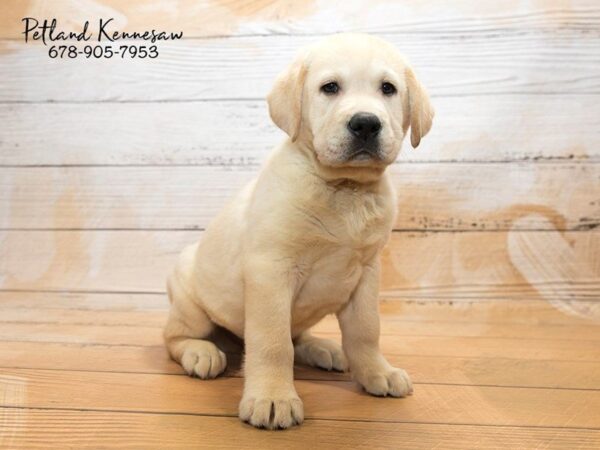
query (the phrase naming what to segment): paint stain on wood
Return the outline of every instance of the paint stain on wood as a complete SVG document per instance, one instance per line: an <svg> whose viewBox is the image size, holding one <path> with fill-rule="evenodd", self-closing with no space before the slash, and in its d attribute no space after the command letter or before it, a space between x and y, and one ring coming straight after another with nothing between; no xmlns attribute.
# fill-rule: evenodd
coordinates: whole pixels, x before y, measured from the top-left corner
<svg viewBox="0 0 600 450"><path fill-rule="evenodd" d="M573 266L581 256L592 258L593 252L586 256L586 250L583 246L567 254L572 259L570 269L561 276L556 273L549 279L535 275L535 270L524 270L536 256L529 251L515 251L515 236L529 244L531 236L540 236L545 239L552 235L551 243L562 242L563 247L569 245L563 231L567 221L566 217L549 207L532 204L518 204L483 216L482 221L489 222L500 216L510 232L456 233L449 239L447 233L403 233L392 238L400 241L386 247L383 253L383 267L382 280L384 285L392 289L401 289L431 285L434 279L437 286L452 285L461 286L480 285L483 279L491 290L495 279L498 285L510 280L512 284L519 285L521 290L536 292L543 298L561 301L565 292L564 287L571 280L577 279ZM588 264L586 279L596 279L600 273L600 264ZM545 231L530 233L520 231L530 229L532 221L539 224ZM557 264L552 255L547 255L545 263L551 266ZM589 249L598 248L598 242L589 242ZM556 282L557 286L549 290L546 282ZM541 283L542 289L535 289ZM564 260L559 256L559 263Z"/></svg>
<svg viewBox="0 0 600 450"><path fill-rule="evenodd" d="M30 0L4 0L0 2L0 38L16 38L22 35L23 28L22 19L30 15L31 7L34 2Z"/></svg>
<svg viewBox="0 0 600 450"><path fill-rule="evenodd" d="M542 233L527 233L509 232L507 241L510 260L530 285L538 289L541 297L546 299L550 304L565 313L575 316L600 321L600 303L579 302L571 291L558 288L572 282L586 283L597 279L600 273L597 257L594 252L585 251L591 248L600 248L600 233L588 233L588 239L570 243L559 231L550 231ZM538 217L539 221L548 220L543 217ZM515 226L520 226L517 219ZM526 216L519 220L527 220ZM544 286L544 290L539 289Z"/></svg>
<svg viewBox="0 0 600 450"><path fill-rule="evenodd" d="M7 0L0 2L0 37L15 39L19 39L23 30L22 18L29 16L40 20L57 18L59 30L80 32L86 20L90 20L90 30L97 30L99 19L115 19L110 26L120 31L143 31L153 29L169 32L183 31L185 36L188 32L195 36L212 35L223 36L231 33L246 22L275 22L303 18L318 11L314 1L268 0L237 1L233 0L216 0L200 2L195 0L159 1L134 0L126 2L119 0L90 0L74 2L66 1L47 2L40 0Z"/></svg>
<svg viewBox="0 0 600 450"><path fill-rule="evenodd" d="M235 16L242 18L259 18L269 20L296 19L304 17L312 13L316 12L316 6L314 1L303 1L301 2L289 0L248 0L244 1L234 0L213 0L213 3L226 9Z"/></svg>

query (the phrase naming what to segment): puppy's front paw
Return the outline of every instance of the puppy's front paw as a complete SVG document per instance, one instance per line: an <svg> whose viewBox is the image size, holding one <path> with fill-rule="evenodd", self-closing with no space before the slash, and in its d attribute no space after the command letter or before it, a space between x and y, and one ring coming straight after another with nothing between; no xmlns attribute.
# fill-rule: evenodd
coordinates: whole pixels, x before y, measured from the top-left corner
<svg viewBox="0 0 600 450"><path fill-rule="evenodd" d="M206 379L215 378L224 371L227 365L226 355L213 343L209 341L199 340L188 340L181 359L181 364L188 375L198 377L202 379Z"/></svg>
<svg viewBox="0 0 600 450"><path fill-rule="evenodd" d="M343 372L348 371L348 362L340 345L330 340L317 338L312 338L308 341L295 345L295 359L297 362L320 368L326 370L333 370Z"/></svg>
<svg viewBox="0 0 600 450"><path fill-rule="evenodd" d="M294 392L284 396L276 395L259 395L255 396L245 395L242 399L239 408L239 415L240 419L258 428L277 429L284 429L296 424L301 424L304 418L303 405L301 400Z"/></svg>
<svg viewBox="0 0 600 450"><path fill-rule="evenodd" d="M404 397L413 393L413 389L411 381L407 373L403 369L393 368L388 368L371 371L363 374L357 380L364 388L369 393L378 396L385 396L389 395L395 397Z"/></svg>

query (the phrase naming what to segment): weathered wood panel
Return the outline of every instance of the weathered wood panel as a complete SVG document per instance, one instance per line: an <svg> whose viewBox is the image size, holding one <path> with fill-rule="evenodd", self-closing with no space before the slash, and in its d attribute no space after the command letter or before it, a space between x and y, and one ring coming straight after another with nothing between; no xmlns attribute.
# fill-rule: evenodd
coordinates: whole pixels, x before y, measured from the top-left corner
<svg viewBox="0 0 600 450"><path fill-rule="evenodd" d="M180 449L197 449L199 445L208 448L237 449L254 448L259 441L261 448L280 448L304 450L309 447L411 450L438 448L461 450L476 443L479 450L496 449L501 445L510 448L544 448L550 450L570 448L595 450L600 444L600 432L596 430L566 428L520 427L398 423L349 421L340 422L327 420L308 419L303 426L278 433L268 433L243 424L236 418L195 415L141 414L92 411L74 411L1 408L0 419L11 432L0 436L0 444L13 449L62 450L67 447L83 448L88 446L121 449L163 449L173 447Z"/></svg>
<svg viewBox="0 0 600 450"><path fill-rule="evenodd" d="M487 34L517 30L526 30L533 33L545 30L565 29L590 30L597 29L600 13L597 2L590 0L565 1L559 0L547 0L543 2L475 2L468 0L456 0L449 4L441 0L413 3L400 3L389 0L374 3L366 0L344 3L343 9L336 3L313 1L291 2L284 0L254 1L226 0L199 0L182 4L176 0L155 0L150 8L145 1L94 0L81 4L65 0L54 0L51 5L42 0L4 0L0 6L0 38L21 39L22 26L21 19L26 16L58 18L64 31L80 31L84 21L113 17L116 29L127 31L141 31L153 28L169 31L183 30L186 37L203 37L231 35L267 35L327 33L341 31L393 32L402 33L438 33L451 30L458 33L466 31ZM91 23L91 29L97 29L97 23Z"/></svg>
<svg viewBox="0 0 600 450"><path fill-rule="evenodd" d="M465 291L464 298L453 297L453 301L446 301L444 289L438 287L438 297L429 298L422 296L413 300L386 295L381 296L379 304L381 314L388 320L392 317L399 317L401 321L412 322L459 323L520 324L540 326L558 326L575 327L592 324L591 317L569 315L545 300L535 300L527 299L527 287L515 285L511 286L512 290L498 288L497 295L505 298L488 298L484 303L474 294L471 299ZM41 311L52 315L54 310L61 310L68 318L71 312L93 314L98 324L118 324L125 325L123 318L131 314L139 314L136 318L136 324L149 326L157 324L168 309L166 293L160 292L153 294L116 292L68 292L0 290L0 313L11 311L15 314L22 310L25 314L37 314ZM590 298L573 303L592 310L599 301L591 297L592 289L589 289Z"/></svg>
<svg viewBox="0 0 600 450"><path fill-rule="evenodd" d="M383 255L382 290L403 297L439 297L440 287L446 299L470 297L481 298L502 296L503 286L513 295L516 286L520 296L537 299L541 298L557 302L558 306L573 314L579 314L577 307L572 306L572 301L598 298L600 266L598 255L600 232L589 231L573 232L541 231L537 232L511 231L507 232L486 232L394 233ZM21 289L164 292L165 280L182 248L200 238L200 231L77 231L0 231L0 289Z"/></svg>
<svg viewBox="0 0 600 450"><path fill-rule="evenodd" d="M21 102L65 101L76 102L105 101L172 101L246 99L263 99L268 92L277 74L292 60L298 49L317 40L314 36L247 36L224 39L169 42L160 44L160 56L155 59L50 59L47 46L8 41L3 43L4 50L0 56L1 70L0 101ZM600 34L565 31L551 34L473 35L386 34L382 36L396 45L409 59L415 67L419 77L434 97L444 96L520 94L600 94L599 62L596 56L600 40Z"/></svg>
<svg viewBox="0 0 600 450"><path fill-rule="evenodd" d="M269 120L265 101L229 101L225 102L82 104L0 104L0 165L81 165L100 164L123 165L169 165L173 164L221 166L258 165L285 136ZM435 98L436 116L432 131L415 151L406 142L398 161L475 161L498 162L521 160L565 159L570 160L598 160L600 156L600 113L595 114L600 103L596 95L509 95L495 97L493 102L482 97Z"/></svg>
<svg viewBox="0 0 600 450"><path fill-rule="evenodd" d="M0 168L0 228L10 229L203 229L239 189L257 174L258 168L235 169L207 167L91 167L45 168ZM389 169L397 189L399 213L394 227L399 230L483 230L546 229L573 230L594 228L600 224L600 204L596 187L600 184L600 164L595 164L398 164Z"/></svg>

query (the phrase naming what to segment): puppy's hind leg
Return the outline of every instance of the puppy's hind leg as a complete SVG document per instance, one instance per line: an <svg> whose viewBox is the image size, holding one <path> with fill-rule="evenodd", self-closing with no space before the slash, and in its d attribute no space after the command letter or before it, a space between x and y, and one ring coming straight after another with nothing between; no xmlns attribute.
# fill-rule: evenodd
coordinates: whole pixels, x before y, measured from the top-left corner
<svg viewBox="0 0 600 450"><path fill-rule="evenodd" d="M326 370L333 370L343 372L348 371L348 364L343 351L340 345L333 341L312 336L308 331L304 331L298 338L294 339L294 355L295 362L308 365Z"/></svg>
<svg viewBox="0 0 600 450"><path fill-rule="evenodd" d="M207 339L214 329L215 325L201 308L191 298L176 271L168 279L168 291L171 303L170 314L164 332L164 339L171 358L181 364L188 375L204 379L215 378L225 370L227 363L226 356L214 343Z"/></svg>

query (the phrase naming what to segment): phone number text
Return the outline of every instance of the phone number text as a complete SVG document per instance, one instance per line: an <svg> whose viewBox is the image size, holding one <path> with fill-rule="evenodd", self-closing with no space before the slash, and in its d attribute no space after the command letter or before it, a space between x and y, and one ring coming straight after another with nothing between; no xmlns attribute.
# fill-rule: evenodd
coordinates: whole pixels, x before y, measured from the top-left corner
<svg viewBox="0 0 600 450"><path fill-rule="evenodd" d="M109 59L114 57L123 59L128 58L138 58L142 59L147 58L153 59L158 57L159 53L156 45L150 46L142 46L122 45L118 46L90 45L80 48L74 45L60 45L50 47L48 54L51 59L74 59L79 57L84 58L94 58L98 59L103 58Z"/></svg>

